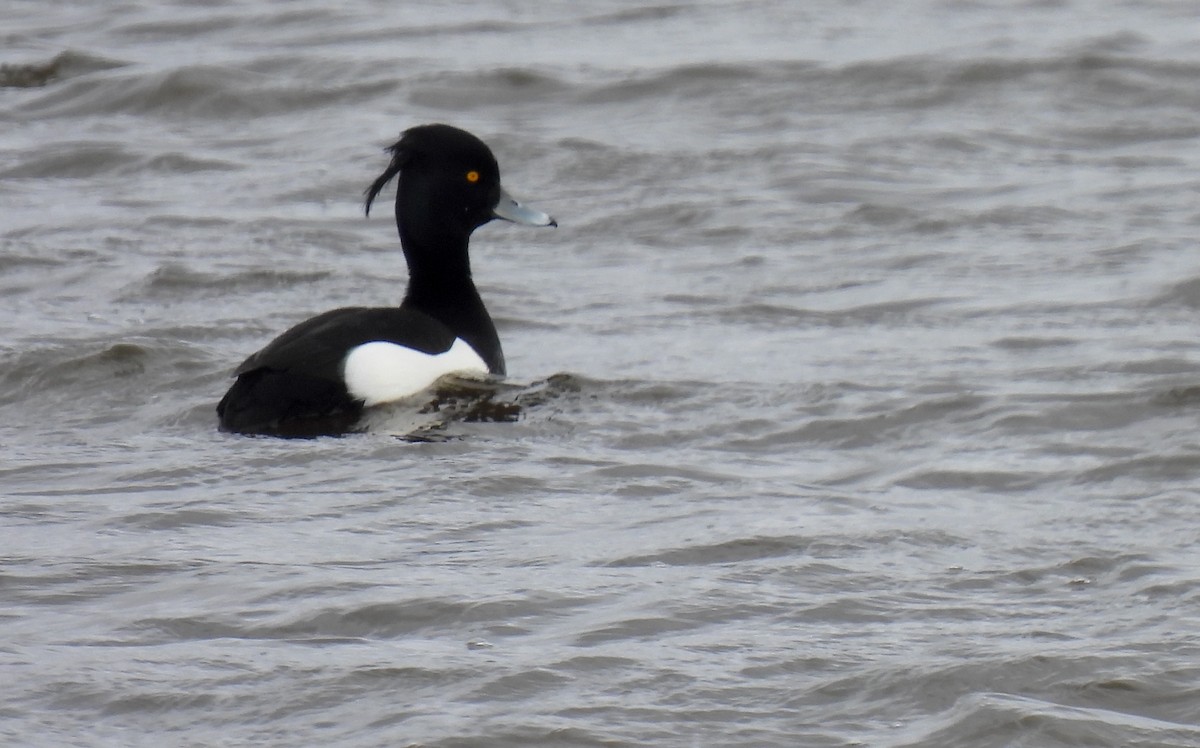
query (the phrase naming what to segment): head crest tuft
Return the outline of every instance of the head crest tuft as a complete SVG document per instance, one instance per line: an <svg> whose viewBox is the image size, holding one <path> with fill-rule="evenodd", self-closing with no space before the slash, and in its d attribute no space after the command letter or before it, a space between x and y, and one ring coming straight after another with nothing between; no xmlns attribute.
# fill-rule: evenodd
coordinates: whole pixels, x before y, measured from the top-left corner
<svg viewBox="0 0 1200 748"><path fill-rule="evenodd" d="M385 149L392 154L392 160L387 168L370 186L365 192L365 214L369 216L371 206L375 198L385 185L399 173L409 158L409 151L404 145L404 138Z"/></svg>

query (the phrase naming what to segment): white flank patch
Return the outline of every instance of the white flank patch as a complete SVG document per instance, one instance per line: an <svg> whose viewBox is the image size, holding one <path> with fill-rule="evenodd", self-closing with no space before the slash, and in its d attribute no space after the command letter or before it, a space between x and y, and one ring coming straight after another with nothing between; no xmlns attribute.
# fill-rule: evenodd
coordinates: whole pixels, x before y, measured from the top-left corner
<svg viewBox="0 0 1200 748"><path fill-rule="evenodd" d="M481 357L462 339L456 339L451 348L440 354L429 354L392 343L379 341L363 344L351 350L343 364L343 374L348 391L355 397L363 399L367 407L405 398L426 389L441 377L451 373L481 375L488 375L488 369Z"/></svg>

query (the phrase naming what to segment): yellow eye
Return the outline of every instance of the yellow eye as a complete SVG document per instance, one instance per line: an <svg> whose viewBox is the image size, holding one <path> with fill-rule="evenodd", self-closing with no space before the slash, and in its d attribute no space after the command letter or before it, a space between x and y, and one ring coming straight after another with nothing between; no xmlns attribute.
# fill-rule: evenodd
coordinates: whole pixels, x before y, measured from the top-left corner
<svg viewBox="0 0 1200 748"><path fill-rule="evenodd" d="M479 172L473 170L466 173L466 177L467 181L471 183L475 183L479 181L480 177Z"/></svg>

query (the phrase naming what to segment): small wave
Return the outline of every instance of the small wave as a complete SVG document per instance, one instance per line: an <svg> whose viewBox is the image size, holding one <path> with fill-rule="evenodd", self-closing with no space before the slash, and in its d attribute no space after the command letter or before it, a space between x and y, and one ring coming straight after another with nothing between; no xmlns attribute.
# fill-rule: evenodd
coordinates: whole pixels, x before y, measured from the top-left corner
<svg viewBox="0 0 1200 748"><path fill-rule="evenodd" d="M511 625L511 621L533 614L543 615L573 609L588 602L577 596L532 592L528 594L484 601L455 599L452 595L434 598L412 598L389 602L367 602L336 607L326 606L295 610L289 605L274 606L277 601L271 599L261 600L262 612L253 619L235 621L206 617L163 617L142 619L132 624L146 636L154 639L156 634L165 641L225 638L250 639L283 639L301 642L374 638L391 639L431 630L441 632L474 624ZM327 588L319 590L304 590L305 596L315 601L346 590ZM287 602L299 596L299 591L292 590Z"/></svg>
<svg viewBox="0 0 1200 748"><path fill-rule="evenodd" d="M87 73L121 67L125 64L117 61L83 54L71 51L66 51L44 62L0 64L0 88L38 88Z"/></svg>
<svg viewBox="0 0 1200 748"><path fill-rule="evenodd" d="M215 159L204 159L180 152L149 154L133 150L119 143L87 142L57 144L46 147L13 166L0 170L0 178L85 178L105 174L131 175L148 173L189 174L205 171L229 171L239 168L231 162Z"/></svg>
<svg viewBox="0 0 1200 748"><path fill-rule="evenodd" d="M242 518L237 512L189 507L184 506L170 509L124 515L110 522L111 526L124 530L130 529L176 531L184 528L230 526L237 524Z"/></svg>
<svg viewBox="0 0 1200 748"><path fill-rule="evenodd" d="M960 491L969 490L981 492L1021 492L1034 489L1045 482L1045 476L1029 470L1007 471L983 469L979 470L932 469L918 471L895 480L896 485L923 490L945 490Z"/></svg>
<svg viewBox="0 0 1200 748"><path fill-rule="evenodd" d="M1149 59L1102 42L1095 45L1032 58L911 56L833 66L807 60L693 64L629 73L619 79L594 83L573 93L581 104L652 103L660 106L674 103L701 102L737 117L738 127L778 128L777 114L786 117L800 107L807 112L834 111L934 110L977 103L990 108L1010 96L1028 100L1031 91L1042 91L1066 107L1072 100L1089 107L1104 105L1116 108L1177 107L1182 114L1200 105L1200 96L1192 83L1200 74L1200 63ZM1081 130L1076 137L1117 139L1188 137L1193 130L1188 120L1156 127L1123 128L1105 135L1103 126ZM951 135L946 147L961 148L964 141Z"/></svg>
<svg viewBox="0 0 1200 748"><path fill-rule="evenodd" d="M722 322L738 324L752 324L776 326L781 323L806 326L837 327L886 324L910 322L922 312L953 300L946 298L932 297L928 298L866 304L835 310L815 310L762 302L749 303L721 310L715 313Z"/></svg>
<svg viewBox="0 0 1200 748"><path fill-rule="evenodd" d="M1077 480L1082 483L1095 483L1108 484L1116 480L1143 480L1151 484L1169 480L1195 480L1200 477L1200 457L1191 450L1172 454L1156 454L1113 460L1102 466L1087 470L1079 474Z"/></svg>
<svg viewBox="0 0 1200 748"><path fill-rule="evenodd" d="M1078 706L1054 700L994 691L980 691L961 697L948 709L903 730L903 735L890 743L898 748L937 745L1005 746L1020 743L1033 732L1041 737L1039 745L1119 745L1131 748L1183 748L1196 745L1200 737L1200 729L1188 725L1097 706Z"/></svg>
<svg viewBox="0 0 1200 748"><path fill-rule="evenodd" d="M349 105L392 88L393 82L374 79L317 86L307 79L283 78L228 66L192 65L163 71L151 71L140 68L126 69L110 75L93 75L67 80L22 103L16 110L29 117L44 118L118 113L162 116L172 118L246 118Z"/></svg>
<svg viewBox="0 0 1200 748"><path fill-rule="evenodd" d="M1153 396L1152 403L1159 406L1176 408L1183 407L1194 407L1200 404L1200 386L1192 385L1193 386L1176 387Z"/></svg>
<svg viewBox="0 0 1200 748"><path fill-rule="evenodd" d="M585 18L580 21L583 26L598 26L635 24L645 21L654 22L682 15L688 10L688 6L684 4L665 5L661 4L651 4L642 7L603 13Z"/></svg>
<svg viewBox="0 0 1200 748"><path fill-rule="evenodd" d="M13 414L45 428L50 424L69 426L99 426L128 421L134 428L158 421L172 421L180 417L181 404L173 398L163 398L160 394L196 386L212 375L209 357L202 350L175 337L162 335L110 340L62 341L55 345L29 349L7 356L0 367L0 407L16 404Z"/></svg>
<svg viewBox="0 0 1200 748"><path fill-rule="evenodd" d="M139 281L126 288L118 298L122 301L136 301L178 299L182 296L194 297L223 296L233 289L249 292L291 287L318 282L330 277L330 272L255 268L244 269L232 274L200 270L177 262L170 262L161 265Z"/></svg>
<svg viewBox="0 0 1200 748"><path fill-rule="evenodd" d="M522 68L508 68L483 72L455 73L441 73L422 77L405 83L409 99L413 104L440 110L459 111L491 107L501 103L512 105L543 103L559 100L570 89L563 81L542 71Z"/></svg>
<svg viewBox="0 0 1200 748"><path fill-rule="evenodd" d="M1162 292L1149 301L1150 307L1169 306L1180 306L1191 309L1200 309L1200 277L1193 277L1175 283L1169 286Z"/></svg>
<svg viewBox="0 0 1200 748"><path fill-rule="evenodd" d="M1044 349L1069 348L1079 345L1080 341L1070 338L1058 336L1008 336L992 341L991 345L1002 350L1015 351L1032 351Z"/></svg>
<svg viewBox="0 0 1200 748"><path fill-rule="evenodd" d="M150 355L150 349L140 344L129 342L120 342L101 346L81 355L73 351L61 349L37 350L21 354L4 369L3 379L11 399L41 395L56 389L71 389L96 378L118 378L135 376L144 372Z"/></svg>
<svg viewBox="0 0 1200 748"><path fill-rule="evenodd" d="M843 415L814 415L807 418L799 425L785 425L758 434L741 436L730 440L729 447L758 452L792 451L799 444L836 446L843 449L872 447L885 442L905 443L913 432L936 430L944 427L946 423L986 423L985 415L996 407L990 398L967 393L940 393L922 400L910 396L905 402L917 401L910 404L874 404Z"/></svg>
<svg viewBox="0 0 1200 748"><path fill-rule="evenodd" d="M671 566L688 566L718 564L726 564L791 556L804 555L811 542L809 538L790 536L763 536L761 537L741 538L713 544L703 544L666 550L654 553L630 556L606 562L605 566L619 567L646 566L661 564Z"/></svg>
<svg viewBox="0 0 1200 748"><path fill-rule="evenodd" d="M582 93L580 101L587 104L608 104L646 99L662 99L667 96L694 98L702 100L722 99L731 86L751 87L755 83L765 84L792 79L797 74L817 69L814 63L789 61L769 64L724 63L689 64L632 76L608 83L601 83Z"/></svg>

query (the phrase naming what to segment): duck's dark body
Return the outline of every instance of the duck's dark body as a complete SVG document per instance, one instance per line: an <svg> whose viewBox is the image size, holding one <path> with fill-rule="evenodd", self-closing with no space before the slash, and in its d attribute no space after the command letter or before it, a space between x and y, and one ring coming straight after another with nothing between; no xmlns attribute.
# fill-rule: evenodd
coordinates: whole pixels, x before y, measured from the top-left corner
<svg viewBox="0 0 1200 748"><path fill-rule="evenodd" d="M367 206L392 175L401 174L396 203L398 227L410 273L409 287L399 308L348 307L325 312L287 330L236 369L237 380L217 406L222 431L299 437L343 433L354 428L365 407L414 393L450 371L504 375L504 358L495 327L471 279L467 247L471 231L495 217L539 225L555 225L550 217L519 207L500 190L498 167L486 146L468 133L441 124L410 129L392 149L392 165L367 191Z"/></svg>
<svg viewBox="0 0 1200 748"><path fill-rule="evenodd" d="M432 355L447 352L456 338L449 327L421 312L405 308L376 308L348 307L324 313L293 327L246 360L235 372L238 378L217 407L223 430L298 436L350 430L363 411L364 400L351 395L345 384L342 368L347 351L369 342L389 342ZM501 375L505 372L497 339L489 318L488 325L498 366L489 372Z"/></svg>

